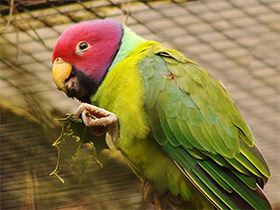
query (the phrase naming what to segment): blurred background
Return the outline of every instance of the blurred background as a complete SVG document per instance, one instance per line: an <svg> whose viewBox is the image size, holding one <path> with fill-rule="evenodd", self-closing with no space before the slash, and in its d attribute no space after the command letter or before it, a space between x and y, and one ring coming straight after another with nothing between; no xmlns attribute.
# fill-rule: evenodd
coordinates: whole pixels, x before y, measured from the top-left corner
<svg viewBox="0 0 280 210"><path fill-rule="evenodd" d="M171 0L167 1L105 0L88 1L76 0L3 0L0 4L1 17L0 22L1 35L0 40L0 77L1 137L0 141L1 161L1 205L1 209L135 209L153 208L143 201L141 186L138 180L115 151L105 151L102 155L103 169L96 163L85 164L72 162L72 158L77 146L73 141L69 141L62 152L60 176L66 181L64 185L54 176L49 176L56 164L57 150L51 144L60 136L61 126L55 119L62 117L67 113L74 112L79 105L77 101L67 98L62 92L58 91L52 81L51 68L52 50L57 39L64 30L77 22L96 19L109 18L124 22L129 12L128 26L145 38L159 41L171 48L179 50L187 57L208 68L212 75L223 82L241 111L253 131L258 143L271 169L272 177L266 186L265 191L274 208L280 208L279 121L279 14L280 2L276 0L219 0L189 1ZM87 155L88 151L85 147L83 153Z"/></svg>

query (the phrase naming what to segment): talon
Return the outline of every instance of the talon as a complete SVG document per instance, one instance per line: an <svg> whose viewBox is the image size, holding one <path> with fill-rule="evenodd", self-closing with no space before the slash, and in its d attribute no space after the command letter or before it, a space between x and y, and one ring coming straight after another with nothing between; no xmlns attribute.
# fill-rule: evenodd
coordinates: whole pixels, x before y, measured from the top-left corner
<svg viewBox="0 0 280 210"><path fill-rule="evenodd" d="M82 103L79 107L76 112L77 117L80 117L81 114L83 119L84 123L87 127L94 127L99 126L108 127L117 123L117 119L116 115L106 110L90 104L84 103ZM95 119L90 116L91 115L97 118L95 118ZM89 115L86 113L89 112Z"/></svg>
<svg viewBox="0 0 280 210"><path fill-rule="evenodd" d="M141 186L143 190L144 190L148 182L147 181L143 181L145 182L142 182Z"/></svg>
<svg viewBox="0 0 280 210"><path fill-rule="evenodd" d="M162 210L162 208L159 196L154 187L154 186L147 181L146 181L142 183L142 187L144 194L144 199L149 202L154 203L155 205L156 210Z"/></svg>
<svg viewBox="0 0 280 210"><path fill-rule="evenodd" d="M156 210L162 210L162 207L160 202L159 197L157 193L154 193L153 195L154 199L154 203L155 203Z"/></svg>
<svg viewBox="0 0 280 210"><path fill-rule="evenodd" d="M154 203L154 197L153 195L155 191L153 185L152 185L147 181L145 182L143 182L142 186L144 194L144 198L146 201Z"/></svg>
<svg viewBox="0 0 280 210"><path fill-rule="evenodd" d="M78 108L76 112L77 119L78 118L82 115L83 123L84 121L85 126L89 127L93 127L92 132L93 130L93 134L99 136L104 134L108 131L112 138L113 142L117 140L119 137L119 130L117 122L117 118L116 115L106 110L90 104L84 103L82 103ZM100 127L102 128L97 128Z"/></svg>

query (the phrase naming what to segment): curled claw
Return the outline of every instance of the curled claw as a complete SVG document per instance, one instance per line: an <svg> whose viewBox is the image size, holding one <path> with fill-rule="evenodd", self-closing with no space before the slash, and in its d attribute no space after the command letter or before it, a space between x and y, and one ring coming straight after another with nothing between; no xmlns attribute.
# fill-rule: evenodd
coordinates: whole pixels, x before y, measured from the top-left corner
<svg viewBox="0 0 280 210"><path fill-rule="evenodd" d="M106 110L90 104L84 103L82 103L78 108L76 112L77 118L79 118L81 114L84 123L86 127L93 127L93 133L96 135L102 135L109 131L109 133L112 137L113 141L117 140L119 137L119 131L118 126L117 119L116 115Z"/></svg>
<svg viewBox="0 0 280 210"><path fill-rule="evenodd" d="M142 183L142 188L144 192L144 199L149 202L154 203L155 205L156 210L162 210L162 208L159 196L156 192L156 190L152 184L151 184L147 181L146 181Z"/></svg>
<svg viewBox="0 0 280 210"><path fill-rule="evenodd" d="M82 118L84 122L84 124L88 127L94 127L99 126L108 127L116 123L117 122L117 118L116 115L106 110L90 104L84 103L82 103L79 107L76 112L78 119L82 114Z"/></svg>

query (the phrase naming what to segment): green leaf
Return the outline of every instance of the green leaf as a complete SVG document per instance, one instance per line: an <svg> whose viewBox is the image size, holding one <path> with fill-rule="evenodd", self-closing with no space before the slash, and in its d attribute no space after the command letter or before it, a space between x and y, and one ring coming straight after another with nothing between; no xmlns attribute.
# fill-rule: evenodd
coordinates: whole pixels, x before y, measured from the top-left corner
<svg viewBox="0 0 280 210"><path fill-rule="evenodd" d="M108 144L107 146L105 135L101 136L94 136L91 131L91 129L98 129L98 127L94 128L90 128L85 126L82 120L76 117L76 114L67 114L67 117L58 120L62 125L62 129L60 137L51 145L58 149L58 155L55 169L48 175L54 175L58 177L63 184L64 180L57 174L61 171L60 162L61 153L64 145L68 137L78 143L79 143L77 149L75 153L72 157L72 169L76 165L75 167L79 166L81 170L81 177L85 173L89 166L94 163L98 163L102 168L102 164L100 160L100 156L101 152L105 149L109 149ZM88 144L92 154L86 156L82 156L80 153L81 147L86 144ZM88 116L94 118L96 117L92 116L88 112Z"/></svg>

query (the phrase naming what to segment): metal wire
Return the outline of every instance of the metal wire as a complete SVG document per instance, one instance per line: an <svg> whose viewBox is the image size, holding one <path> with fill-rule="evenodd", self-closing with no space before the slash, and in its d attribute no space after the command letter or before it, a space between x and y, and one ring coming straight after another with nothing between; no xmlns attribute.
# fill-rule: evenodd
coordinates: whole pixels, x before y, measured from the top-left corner
<svg viewBox="0 0 280 210"><path fill-rule="evenodd" d="M7 0L0 3L0 23L0 64L1 72L0 79L1 97L8 101L25 101L27 105L24 109L35 116L43 109L47 114L41 118L47 120L56 109L61 113L71 112L76 109L78 103L67 98L56 90L51 79L51 53L58 36L71 25L81 21L109 18L121 21L121 13L125 17L129 13L128 26L146 39L153 39L179 51L202 66L208 68L214 77L223 81L243 114L248 121L271 168L273 176L265 189L274 207L279 207L279 186L275 184L280 177L278 152L279 152L279 66L279 3L275 0L241 0L229 1L225 0L199 1L167 0L146 1L130 0L99 0L95 1L73 0L41 0L37 1L25 0L14 0L14 7L11 11ZM109 208L110 204L119 201L118 206L122 208L134 209L138 206L142 205L140 188L135 194L133 202L123 202L131 193L131 189L99 177L101 181L116 184L112 187L114 194L105 187L101 190L104 195L99 197L95 194L88 194L95 199L101 198L102 202L92 202L101 209ZM77 201L74 196L69 199L70 207L62 201L55 200L52 204L46 204L49 200L45 199L42 192L39 197L46 208L51 208L56 204L63 208L71 208ZM30 157L25 151L23 157L16 153L19 147L15 148L5 140L4 147L14 151L17 157L29 160ZM21 169L25 173L33 179L44 180L43 176ZM6 124L1 125L5 130L4 138L8 138L7 132L13 129ZM20 167L20 163L16 160L10 164L12 168ZM14 134L17 136L24 135L31 130L27 129ZM43 152L49 150L35 144L37 149ZM15 125L17 121L11 116L10 124ZM121 168L122 176L127 172L128 168ZM25 141L35 141L36 137L29 137ZM69 197L73 191L68 188L69 194L65 192ZM77 190L77 186L72 184L73 190ZM35 152L35 159L41 157ZM8 175L4 173L4 178L8 179ZM22 191L22 185L16 189ZM8 113L6 117L15 115ZM3 158L11 158L8 154ZM124 198L118 195L124 193ZM116 166L115 171L121 169ZM135 180L130 183L139 183ZM115 181L120 178L115 176Z"/></svg>

